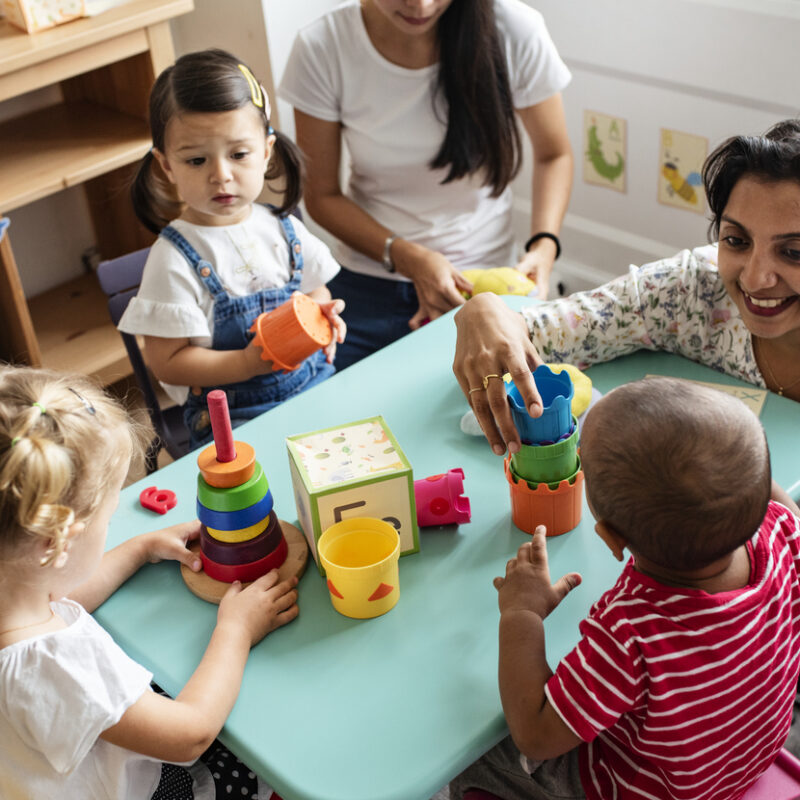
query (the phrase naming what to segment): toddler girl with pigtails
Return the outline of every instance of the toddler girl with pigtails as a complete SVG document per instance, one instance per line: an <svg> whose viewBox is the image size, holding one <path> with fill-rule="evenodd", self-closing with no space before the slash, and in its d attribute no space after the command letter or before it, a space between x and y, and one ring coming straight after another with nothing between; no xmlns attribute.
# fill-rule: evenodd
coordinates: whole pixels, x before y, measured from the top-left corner
<svg viewBox="0 0 800 800"><path fill-rule="evenodd" d="M151 673L126 655L90 614L138 569L148 563L174 559L197 571L201 561L185 546L200 535L197 521L135 536L104 554L107 529L133 458L141 459L146 439L128 419L124 409L86 378L37 369L0 366L0 743L0 797L75 800L211 800L228 792L261 800L278 798L215 740L236 700L249 650L268 633L297 617L295 578L280 583L275 570L244 588L236 582L223 597L208 647L196 671L174 700L150 690Z"/></svg>
<svg viewBox="0 0 800 800"><path fill-rule="evenodd" d="M174 401L183 404L193 447L212 438L205 400L209 390L225 389L233 425L250 419L332 375L336 343L344 340L346 327L340 316L345 302L333 299L325 285L340 269L325 245L289 214L301 199L302 159L294 143L271 127L269 97L246 65L225 51L209 50L184 55L158 77L150 96L150 119L153 147L143 160L131 192L139 220L159 236L149 254L141 284L119 324L120 331L145 336L145 359ZM273 371L273 362L261 360L262 349L251 345L251 325L260 314L278 307L298 290L318 301L335 334L329 346L309 357L293 372ZM283 203L270 209L256 203L266 179L283 178Z"/></svg>

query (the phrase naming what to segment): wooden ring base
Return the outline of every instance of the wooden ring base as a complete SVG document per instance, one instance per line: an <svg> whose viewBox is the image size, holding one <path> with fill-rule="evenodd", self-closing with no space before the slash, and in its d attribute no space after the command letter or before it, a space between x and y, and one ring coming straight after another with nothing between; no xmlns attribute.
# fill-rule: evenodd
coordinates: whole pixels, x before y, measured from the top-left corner
<svg viewBox="0 0 800 800"><path fill-rule="evenodd" d="M301 530L294 525L283 520L279 520L285 538L288 546L288 556L278 571L280 581L286 580L294 576L300 578L304 572L308 563L309 549L304 535ZM204 571L194 572L185 565L181 564L181 575L189 590L198 597L210 603L219 604L222 598L229 588L231 584L216 580L207 575ZM194 542L189 548L194 552L199 552L199 542Z"/></svg>

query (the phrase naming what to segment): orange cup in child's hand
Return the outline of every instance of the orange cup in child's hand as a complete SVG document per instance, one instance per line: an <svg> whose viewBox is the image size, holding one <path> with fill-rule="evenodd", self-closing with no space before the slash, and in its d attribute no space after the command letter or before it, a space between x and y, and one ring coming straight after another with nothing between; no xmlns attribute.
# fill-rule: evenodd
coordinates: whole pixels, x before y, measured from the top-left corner
<svg viewBox="0 0 800 800"><path fill-rule="evenodd" d="M318 303L307 295L295 291L288 301L272 311L263 313L257 317L250 329L255 334L252 344L262 349L261 358L265 361L272 361L276 367L288 371L298 368L304 360L318 350L327 346L332 341L333 333L330 323Z"/></svg>

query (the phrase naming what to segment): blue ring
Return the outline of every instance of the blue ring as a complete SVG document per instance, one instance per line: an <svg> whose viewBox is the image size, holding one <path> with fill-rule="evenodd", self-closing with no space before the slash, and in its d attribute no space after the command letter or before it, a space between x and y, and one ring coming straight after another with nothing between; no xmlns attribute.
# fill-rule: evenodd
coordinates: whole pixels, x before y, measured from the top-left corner
<svg viewBox="0 0 800 800"><path fill-rule="evenodd" d="M197 499L197 516L204 525L213 529L229 531L249 527L266 518L273 509L273 500L271 491L267 490L263 498L257 503L236 511L215 511L205 506Z"/></svg>

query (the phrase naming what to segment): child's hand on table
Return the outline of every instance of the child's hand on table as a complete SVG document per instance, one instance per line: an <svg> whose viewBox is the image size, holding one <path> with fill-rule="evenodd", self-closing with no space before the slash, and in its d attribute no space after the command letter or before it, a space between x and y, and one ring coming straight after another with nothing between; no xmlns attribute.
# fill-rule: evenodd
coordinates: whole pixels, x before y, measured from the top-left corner
<svg viewBox="0 0 800 800"><path fill-rule="evenodd" d="M547 560L545 527L540 525L536 528L531 542L524 543L519 549L516 556L507 562L505 577L495 578L493 583L498 592L498 601L501 614L516 611L527 611L535 613L542 619L546 618L566 596L569 592L580 584L581 576L577 573L568 573L552 585Z"/></svg>
<svg viewBox="0 0 800 800"><path fill-rule="evenodd" d="M331 342L324 349L327 363L333 363L335 355L337 343L342 343L346 335L346 324L340 315L345 307L345 302L341 299L333 299L326 302L319 302L319 305L330 324L333 330L333 336Z"/></svg>
<svg viewBox="0 0 800 800"><path fill-rule="evenodd" d="M145 555L148 563L158 563L165 560L174 560L186 565L190 569L195 572L199 571L202 565L199 556L188 549L188 545L200 537L200 523L197 519L190 522L180 523L166 528L141 535L142 543L145 549Z"/></svg>
<svg viewBox="0 0 800 800"><path fill-rule="evenodd" d="M217 627L241 627L248 639L251 648L269 633L295 619L299 613L296 586L298 582L297 576L279 583L278 570L272 570L244 588L239 581L232 583L220 602L217 620Z"/></svg>

